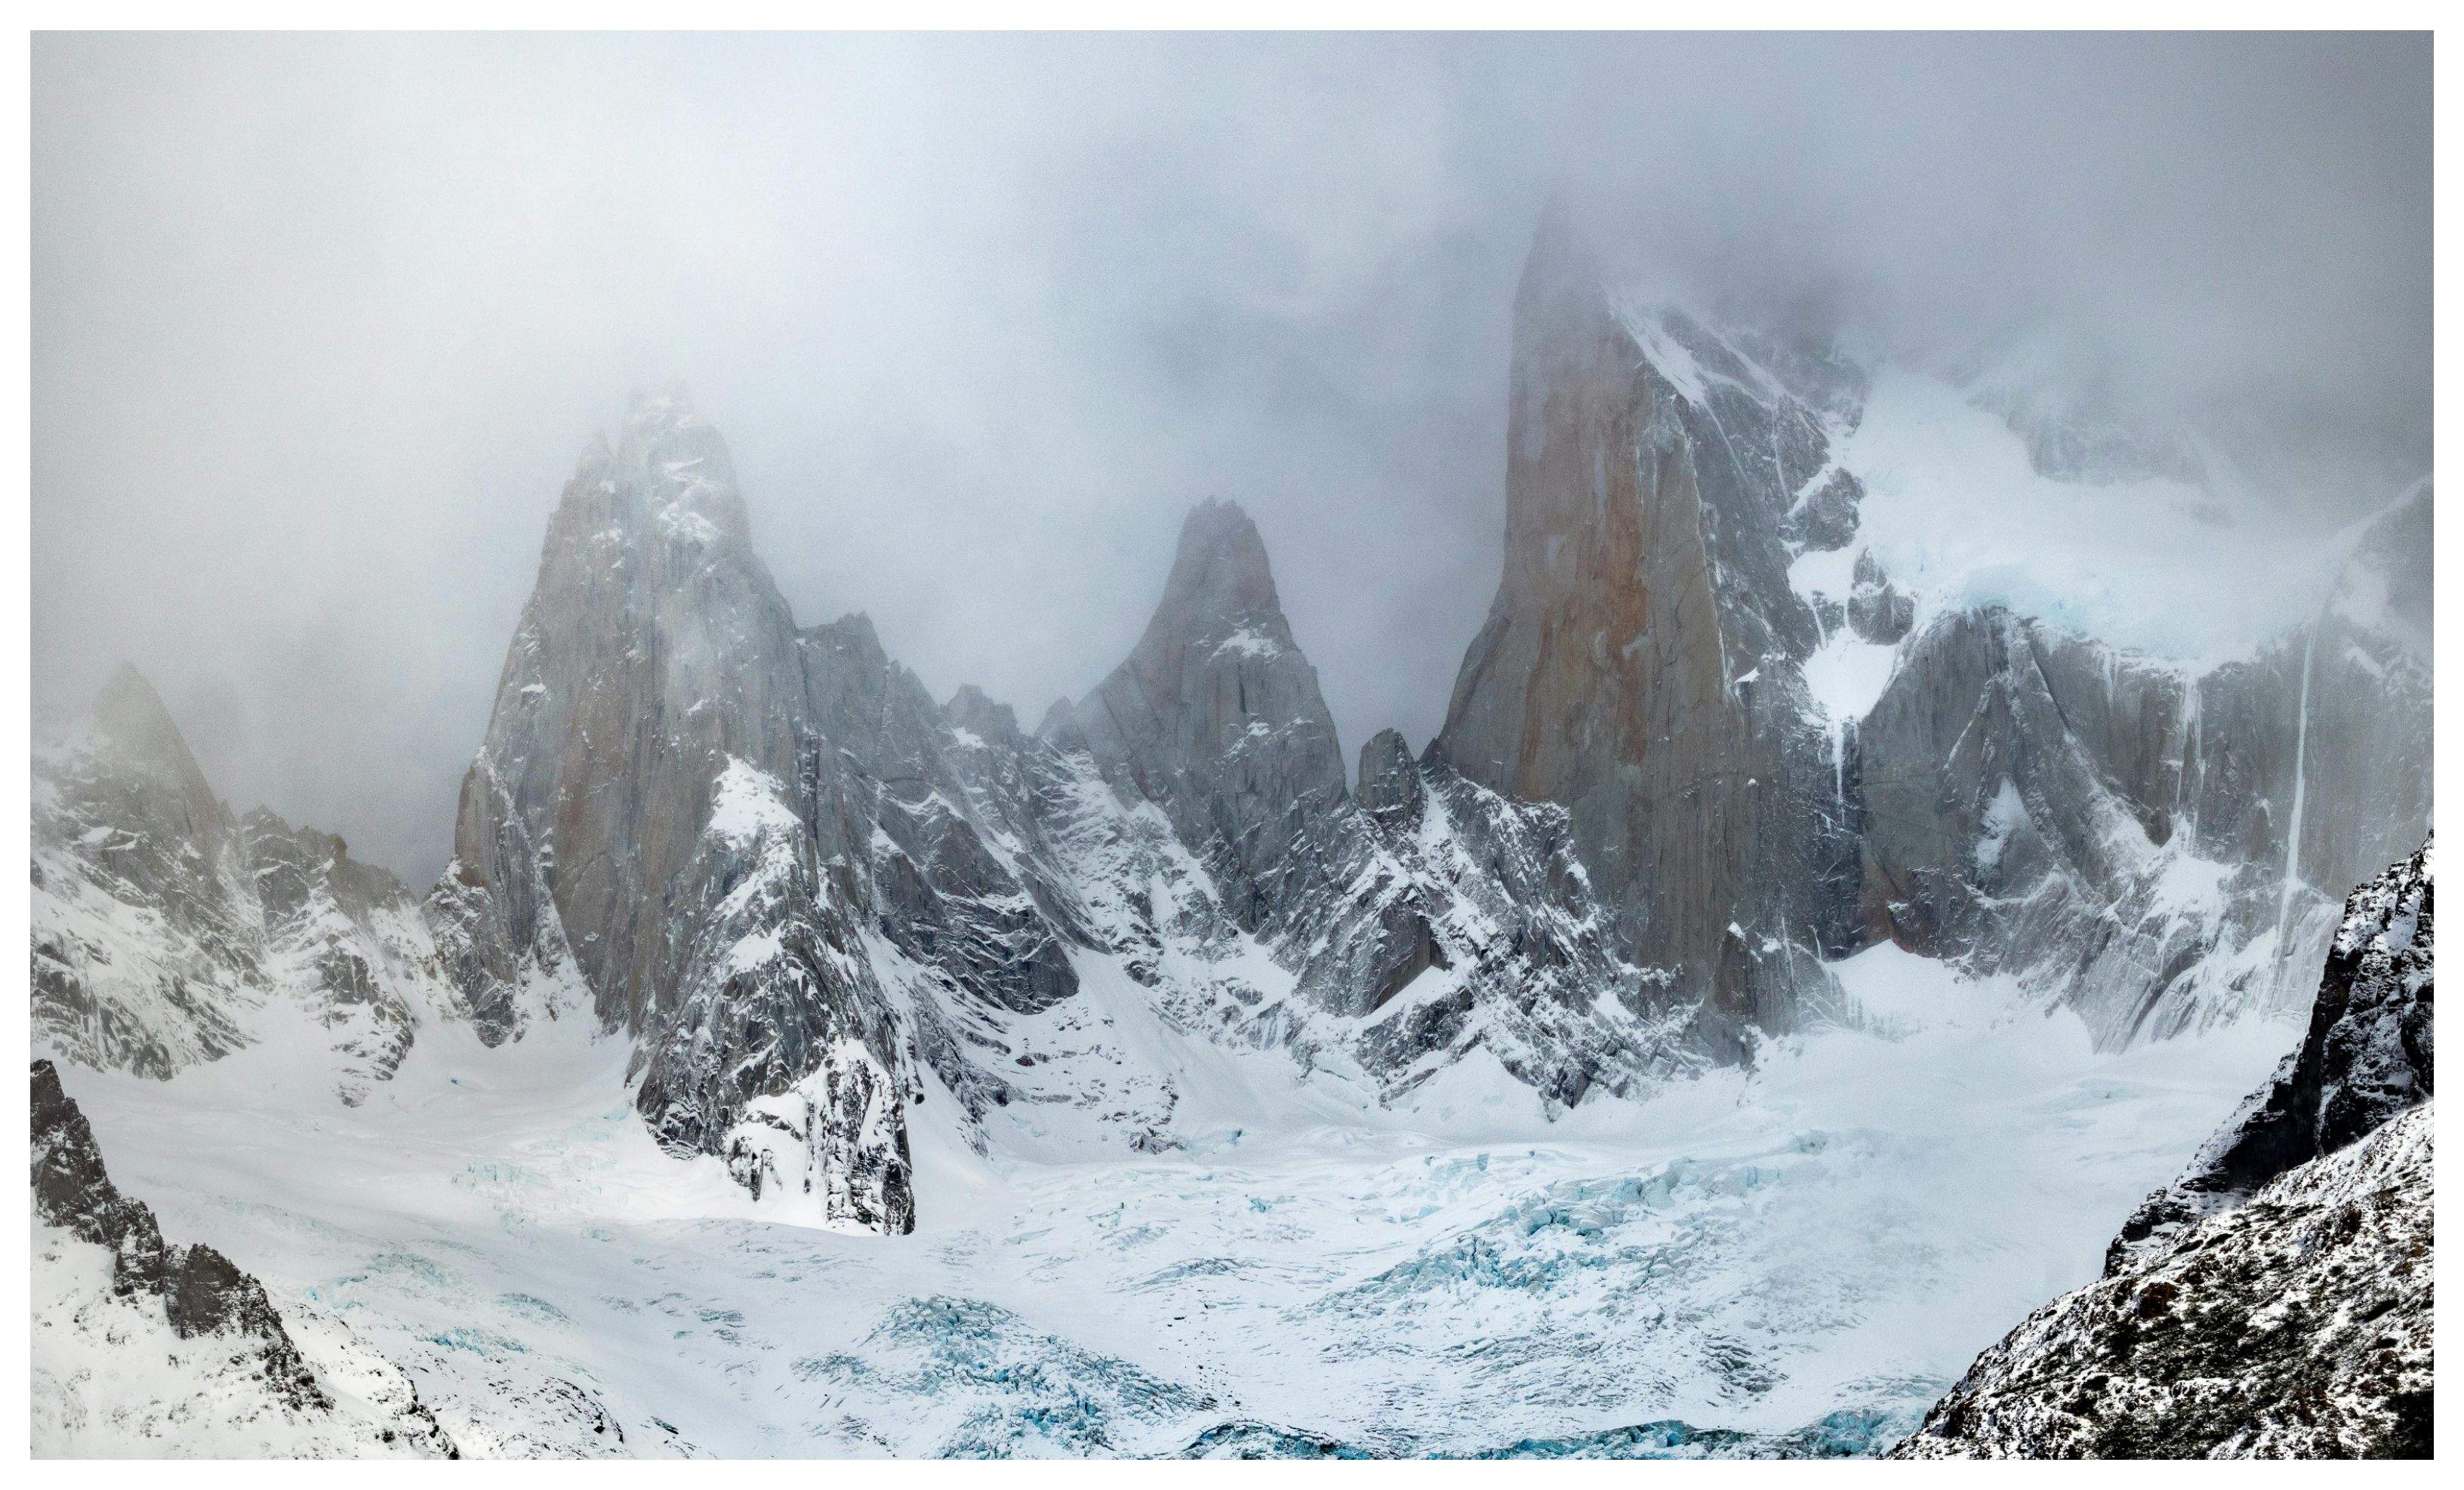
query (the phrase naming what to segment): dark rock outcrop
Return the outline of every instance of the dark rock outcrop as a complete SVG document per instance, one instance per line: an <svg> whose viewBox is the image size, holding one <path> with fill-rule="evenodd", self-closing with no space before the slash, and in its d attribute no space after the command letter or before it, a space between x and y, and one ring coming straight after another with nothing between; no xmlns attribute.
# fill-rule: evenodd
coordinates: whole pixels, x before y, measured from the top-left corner
<svg viewBox="0 0 2464 1490"><path fill-rule="evenodd" d="M2384 1126L2359 1144L2280 1174L2237 1208L2192 1225L2141 1262L2044 1307L1984 1354L1896 1457L2427 1457L2431 1450L2434 1313L2432 1267L2432 1111L2424 1107Z"/></svg>
<svg viewBox="0 0 2464 1490"><path fill-rule="evenodd" d="M2151 1195L2125 1224L2107 1254L2108 1276L2126 1270L2138 1255L2165 1246L2184 1228L2210 1215L2236 1207L2278 1175L2351 1145L2434 1094L2434 848L2427 842L2415 854L2353 890L2330 949L2304 1041L2169 1187Z"/></svg>
<svg viewBox="0 0 2464 1490"><path fill-rule="evenodd" d="M1909 1457L2420 1457L2431 1453L2434 1333L2432 1039L2433 991L2433 850L2427 844L2349 897L2304 1041L2173 1184L2143 1204L2111 1246L2103 1279L2044 1306L1981 1357L1896 1454Z"/></svg>
<svg viewBox="0 0 2464 1490"><path fill-rule="evenodd" d="M167 1243L149 1207L124 1194L111 1181L86 1118L64 1091L53 1063L37 1059L31 1066L30 1184L35 1219L111 1252L113 1292L120 1298L156 1308L178 1339L226 1342L233 1362L246 1364L245 1377L271 1397L278 1410L308 1418L335 1414L337 1404L295 1342L261 1284L209 1245ZM410 1388L407 1401L380 1431L384 1443L441 1457L458 1457L451 1441Z"/></svg>

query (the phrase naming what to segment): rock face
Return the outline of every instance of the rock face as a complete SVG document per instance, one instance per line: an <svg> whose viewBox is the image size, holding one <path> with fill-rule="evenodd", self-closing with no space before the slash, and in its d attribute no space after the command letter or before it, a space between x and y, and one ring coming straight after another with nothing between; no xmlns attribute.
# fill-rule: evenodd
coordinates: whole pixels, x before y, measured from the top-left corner
<svg viewBox="0 0 2464 1490"><path fill-rule="evenodd" d="M2335 938L2306 1040L2171 1186L2144 1203L2113 1243L2104 1279L2040 1309L1979 1360L1897 1454L1911 1457L2428 1457L2431 1449L2433 1358L2432 852L2429 845L2353 892Z"/></svg>
<svg viewBox="0 0 2464 1490"><path fill-rule="evenodd" d="M2107 1257L2108 1275L2126 1269L2135 1258L2168 1245L2186 1225L2237 1205L2280 1174L2354 1144L2405 1110L2430 1100L2434 1093L2434 860L2431 843L2352 892L2331 946L2304 1041L2172 1184L2149 1197L2125 1224Z"/></svg>
<svg viewBox="0 0 2464 1490"><path fill-rule="evenodd" d="M1291 975L1294 1005L1235 1015L1253 1040L1282 1040L1356 1061L1391 1099L1477 1046L1553 1101L1573 1103L1597 1084L1621 1091L1676 1060L1664 984L1615 956L1611 920L1576 859L1564 812L1510 800L1463 778L1437 746L1415 762L1399 735L1386 731L1363 748L1359 798L1348 793L1330 712L1278 603L1262 540L1237 506L1208 503L1191 515L1164 598L1133 655L1087 699L1046 721L1045 738L1090 758L1122 802L1152 802L1198 862L1221 914Z"/></svg>
<svg viewBox="0 0 2464 1490"><path fill-rule="evenodd" d="M1839 409L1859 397L1853 372L1806 359L1788 363L1796 386L1685 317L1645 315L1616 306L1562 220L1551 219L1535 245L1518 294L1508 437L1507 567L1489 618L1463 661L1441 739L1446 757L1474 781L1510 797L1568 807L1586 860L1617 912L1623 944L1700 1008L1699 1041L1721 1055L1741 1053L1754 1030L1786 1030L1827 1005L1831 982L1815 958L1851 946L1856 865L1830 749L1801 670L1821 641L1825 622L1789 584L1790 564L1803 547L1837 548L1853 527L1859 488L1830 456Z"/></svg>
<svg viewBox="0 0 2464 1490"><path fill-rule="evenodd" d="M35 1225L34 1450L39 1455L144 1452L212 1456L350 1453L459 1457L407 1376L360 1347L348 1365L361 1392L341 1401L296 1342L260 1283L209 1246L166 1244L149 1207L121 1194L109 1178L87 1120L64 1092L53 1063L36 1060L32 1068L30 1183ZM79 1268L99 1260L108 1287L88 1292ZM119 1377L137 1381L135 1400Z"/></svg>
<svg viewBox="0 0 2464 1490"><path fill-rule="evenodd" d="M527 991L572 964L586 981L602 1022L635 1029L662 1012L685 953L668 908L694 864L715 784L732 757L781 782L795 782L803 741L803 683L793 622L755 554L724 446L711 427L663 397L639 404L613 448L601 447L583 460L552 519L536 586L509 653L487 737L461 791L453 860L436 904L459 908L462 889L479 892L456 950L475 1005L511 1034L528 1015Z"/></svg>
<svg viewBox="0 0 2464 1490"><path fill-rule="evenodd" d="M847 869L851 843L837 753L818 732L803 639L757 555L723 441L671 395L639 401L615 443L586 455L552 518L537 583L509 653L488 734L461 792L454 858L429 902L440 947L488 1039L516 1037L533 1019L563 1017L585 997L600 1025L636 1038L637 1105L671 1149L720 1154L749 1186L800 1183L833 1221L899 1232L913 1224L902 1106L888 1009L855 937L861 889Z"/></svg>
<svg viewBox="0 0 2464 1490"><path fill-rule="evenodd" d="M388 871L349 859L343 839L310 828L294 829L281 818L260 807L241 822L266 930L265 969L270 981L307 999L337 1055L339 1093L347 1105L360 1106L376 1083L390 1078L407 1053L421 1024L463 1017L461 1007L440 976L434 942L417 901Z"/></svg>
<svg viewBox="0 0 2464 1490"><path fill-rule="evenodd" d="M2254 657L2201 673L2150 662L1994 607L1945 613L1905 644L1889 686L1855 732L1868 931L1986 972L2005 971L2079 1010L2104 1045L2174 1033L2223 1016L2290 1006L2336 925L2333 904L2309 886L2353 883L2415 843L2429 817L2431 682L2428 656L2406 640L2428 620L2409 602L2363 613L2336 599L2298 634ZM2403 595L2428 553L2426 493L2369 525L2337 592ZM2418 532L2420 547L2398 563L2399 535Z"/></svg>
<svg viewBox="0 0 2464 1490"><path fill-rule="evenodd" d="M1559 214L1544 225L1526 267L1516 305L1504 576L1488 619L1463 660L1440 744L1461 772L1497 792L1568 808L1582 860L1617 916L1618 954L1657 973L1692 1015L1690 1043L1717 1060L1745 1056L1756 1031L1781 1031L1832 1013L1836 988L1817 963L1884 940L2019 982L2077 1009L2108 1047L2295 1002L2334 925L2334 904L2311 887L2349 885L2419 840L2431 813L2430 511L2428 483L2341 539L2348 561L2310 620L2255 654L2209 667L2162 663L1959 593L1915 598L1896 584L1864 534L1868 492L1847 460L1872 383L1840 357L1619 299ZM2196 474L2188 444L2068 416L2025 390L1973 388L1975 405L2003 411L2038 471L2074 482Z"/></svg>
<svg viewBox="0 0 2464 1490"><path fill-rule="evenodd" d="M124 666L107 683L80 737L36 755L33 832L33 1012L35 1045L98 1067L161 1078L255 1042L271 1020L295 1019L319 1026L334 1053L338 1091L353 1105L394 1070L422 1024L458 1016L458 1007L437 972L434 948L416 901L385 871L349 859L341 839L290 825L262 810L237 822L207 783L176 726L144 678Z"/></svg>

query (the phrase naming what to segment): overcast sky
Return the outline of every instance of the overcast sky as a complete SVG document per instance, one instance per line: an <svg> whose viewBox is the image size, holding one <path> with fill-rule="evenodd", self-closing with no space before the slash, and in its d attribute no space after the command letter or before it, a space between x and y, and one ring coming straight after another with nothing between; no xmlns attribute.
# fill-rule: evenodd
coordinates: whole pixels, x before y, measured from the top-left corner
<svg viewBox="0 0 2464 1490"><path fill-rule="evenodd" d="M234 38L38 37L33 50L33 677L38 734L76 715L118 659L151 675L223 793L347 835L359 854L423 881L448 857L454 788L479 739L550 511L580 449L639 386L680 378L732 444L760 551L803 624L862 608L938 697L973 680L1034 720L1118 662L1159 593L1182 513L1208 494L1240 500L1263 528L1296 633L1318 666L1347 750L1390 722L1425 740L1494 591L1500 557L1509 297L1540 204L1563 190L1635 267L1688 296L1920 354L1947 355L2015 330L2055 328L2100 382L2157 406L2246 409L2392 469L2429 463L2431 45L2411 38Z"/></svg>

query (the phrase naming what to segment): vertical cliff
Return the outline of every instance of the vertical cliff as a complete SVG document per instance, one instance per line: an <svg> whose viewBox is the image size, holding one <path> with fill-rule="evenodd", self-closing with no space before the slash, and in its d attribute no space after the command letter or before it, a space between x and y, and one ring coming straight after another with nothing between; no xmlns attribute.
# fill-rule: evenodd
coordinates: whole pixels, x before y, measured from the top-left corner
<svg viewBox="0 0 2464 1490"><path fill-rule="evenodd" d="M1789 566L1804 544L1832 545L1853 522L1854 484L1830 459L1826 414L1732 344L1682 315L1617 305L1561 213L1543 225L1518 288L1509 411L1505 573L1493 606L1461 668L1441 739L1447 759L1473 780L1508 796L1562 803L1636 960L1666 971L1681 994L1702 1000L1701 1039L1724 1053L1743 1049L1752 1029L1787 1029L1828 999L1816 952L1847 941L1854 874L1827 737L1802 677L1824 623L1790 585Z"/></svg>

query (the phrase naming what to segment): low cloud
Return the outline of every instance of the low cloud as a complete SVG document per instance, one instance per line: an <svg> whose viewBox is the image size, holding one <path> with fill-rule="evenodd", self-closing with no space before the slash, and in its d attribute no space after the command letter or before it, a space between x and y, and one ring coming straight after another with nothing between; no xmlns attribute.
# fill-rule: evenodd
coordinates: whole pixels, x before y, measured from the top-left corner
<svg viewBox="0 0 2464 1490"><path fill-rule="evenodd" d="M1348 746L1391 722L1424 739L1494 589L1503 519L1505 387L1513 276L1542 202L1562 192L1639 275L1706 302L1915 356L1955 359L2021 336L2044 339L2076 379L2132 407L2264 423L2316 452L2321 505L2366 503L2382 474L2429 465L2431 45L2413 37L44 37L33 54L33 674L37 727L69 718L121 657L153 675L223 791L346 834L360 851L416 879L447 857L454 786L479 737L549 511L579 449L638 386L681 378L732 442L763 555L803 621L863 608L938 695L973 680L1034 717L1096 682L1130 646L1160 589L1181 513L1204 495L1235 497L1256 515Z"/></svg>

